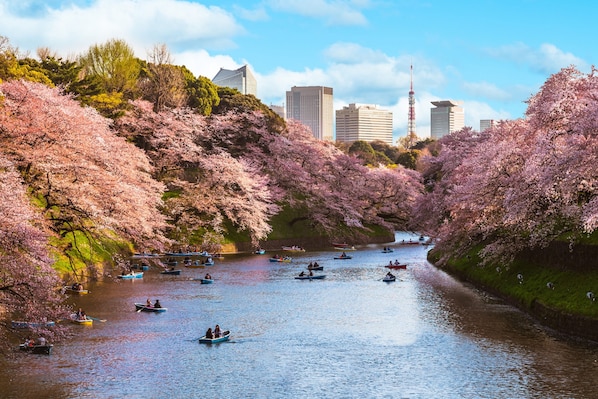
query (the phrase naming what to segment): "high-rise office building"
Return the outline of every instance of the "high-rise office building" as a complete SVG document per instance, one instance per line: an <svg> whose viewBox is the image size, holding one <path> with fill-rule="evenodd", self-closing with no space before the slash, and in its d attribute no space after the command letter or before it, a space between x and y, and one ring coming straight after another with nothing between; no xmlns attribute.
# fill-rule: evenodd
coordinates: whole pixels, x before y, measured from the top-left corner
<svg viewBox="0 0 598 399"><path fill-rule="evenodd" d="M352 142L360 140L368 142L379 140L384 142L392 146L392 131L393 127L392 112L380 109L373 105L357 105L353 103L336 111L336 140L344 142Z"/></svg>
<svg viewBox="0 0 598 399"><path fill-rule="evenodd" d="M438 139L446 135L459 130L463 128L465 124L464 109L459 105L462 103L452 100L445 100L441 101L433 101L432 104L436 107L431 109L431 139Z"/></svg>
<svg viewBox="0 0 598 399"><path fill-rule="evenodd" d="M257 81L247 65L235 70L229 70L221 68L212 81L215 85L237 89L241 94L251 94L257 97Z"/></svg>
<svg viewBox="0 0 598 399"><path fill-rule="evenodd" d="M490 119L483 119L485 120L480 120L480 130L478 131L482 132L496 125L497 121Z"/></svg>
<svg viewBox="0 0 598 399"><path fill-rule="evenodd" d="M314 137L320 140L333 141L333 89L329 87L319 86L293 86L290 91L286 91L286 113L287 119L293 119L298 121L310 128Z"/></svg>

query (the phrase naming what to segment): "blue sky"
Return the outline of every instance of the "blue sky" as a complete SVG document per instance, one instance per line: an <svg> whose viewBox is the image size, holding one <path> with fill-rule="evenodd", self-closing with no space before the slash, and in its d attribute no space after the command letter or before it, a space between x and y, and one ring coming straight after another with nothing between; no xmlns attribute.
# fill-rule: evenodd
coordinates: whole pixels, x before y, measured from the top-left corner
<svg viewBox="0 0 598 399"><path fill-rule="evenodd" d="M416 120L418 137L429 137L431 101L451 99L464 102L466 125L479 130L479 119L512 119L524 117L526 101L550 75L571 64L587 74L598 56L593 42L597 29L598 2L545 0L463 1L429 0L133 0L0 0L0 33L22 52L34 56L38 47L48 47L64 58L71 58L83 53L92 45L115 38L125 40L140 58L146 59L148 51L156 44L167 44L177 65L185 65L197 75L213 78L220 68L235 69L248 63L258 81L258 97L266 104L283 105L286 91L293 86L322 85L333 87L335 109L354 103L375 104L394 113L394 139L406 135L411 63L416 97Z"/></svg>

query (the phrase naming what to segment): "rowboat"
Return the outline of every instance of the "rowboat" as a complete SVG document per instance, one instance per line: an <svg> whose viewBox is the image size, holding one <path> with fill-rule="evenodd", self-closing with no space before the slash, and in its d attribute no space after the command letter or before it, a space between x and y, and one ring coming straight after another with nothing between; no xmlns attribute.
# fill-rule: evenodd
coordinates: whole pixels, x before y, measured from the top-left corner
<svg viewBox="0 0 598 399"><path fill-rule="evenodd" d="M203 265L206 266L212 266L216 263L212 260L214 259L208 258L204 263L203 261Z"/></svg>
<svg viewBox="0 0 598 399"><path fill-rule="evenodd" d="M35 354L43 354L50 355L52 350L53 346L52 344L38 345L29 345L25 343L23 343L19 345L20 350L29 352Z"/></svg>
<svg viewBox="0 0 598 399"><path fill-rule="evenodd" d="M211 284L215 281L212 279L208 279L202 278L204 279L200 279L202 285L203 284Z"/></svg>
<svg viewBox="0 0 598 399"><path fill-rule="evenodd" d="M394 264L390 265L391 264L387 265L384 267L391 269L405 269L407 268L407 264Z"/></svg>
<svg viewBox="0 0 598 399"><path fill-rule="evenodd" d="M179 257L183 256L187 257L198 256L210 256L210 255L207 251L204 251L200 252L167 252L163 255L168 256L175 256Z"/></svg>
<svg viewBox="0 0 598 399"><path fill-rule="evenodd" d="M266 253L266 250L264 249L259 249L257 250L253 253L261 255Z"/></svg>
<svg viewBox="0 0 598 399"><path fill-rule="evenodd" d="M383 279L384 282L392 282L396 281L396 277L393 275L386 275Z"/></svg>
<svg viewBox="0 0 598 399"><path fill-rule="evenodd" d="M36 322L16 321L11 321L11 326L16 329L35 328L51 327L55 326L55 322L54 321L42 322Z"/></svg>
<svg viewBox="0 0 598 399"><path fill-rule="evenodd" d="M93 319L88 318L82 319L77 317L77 314L71 314L70 317L70 321L75 324L82 325L92 325L93 323Z"/></svg>
<svg viewBox="0 0 598 399"><path fill-rule="evenodd" d="M308 266L307 269L310 270L315 270L319 271L323 270L323 266L317 265L319 266Z"/></svg>
<svg viewBox="0 0 598 399"><path fill-rule="evenodd" d="M310 280L319 279L323 279L327 276L325 275L315 275L313 276L305 275L303 276L295 276L295 279L302 280Z"/></svg>
<svg viewBox="0 0 598 399"><path fill-rule="evenodd" d="M284 251L299 252L305 252L305 249L299 246L294 245L292 246L282 246L282 250Z"/></svg>
<svg viewBox="0 0 598 399"><path fill-rule="evenodd" d="M64 286L62 290L62 291L66 293L67 292L73 294L77 294L81 295L88 294L89 292L89 290L83 289L74 289L73 286Z"/></svg>
<svg viewBox="0 0 598 399"><path fill-rule="evenodd" d="M395 251L391 248L386 248L382 250L382 253L391 253Z"/></svg>
<svg viewBox="0 0 598 399"><path fill-rule="evenodd" d="M273 257L268 259L270 260L268 261L273 262L291 262L292 260L292 258L288 257Z"/></svg>
<svg viewBox="0 0 598 399"><path fill-rule="evenodd" d="M165 271L161 271L160 274L169 275L179 275L181 274L181 270L163 270Z"/></svg>
<svg viewBox="0 0 598 399"><path fill-rule="evenodd" d="M118 274L117 278L124 279L130 279L143 278L143 276L144 272L130 272L132 273L119 275Z"/></svg>
<svg viewBox="0 0 598 399"><path fill-rule="evenodd" d="M139 311L156 312L164 312L168 309L164 307L155 308L157 307L152 306L148 306L145 304L139 303L135 303L136 310L139 312Z"/></svg>
<svg viewBox="0 0 598 399"><path fill-rule="evenodd" d="M342 256L338 256L334 257L334 259L338 259L342 260L347 259L352 259L352 256L348 255L340 255Z"/></svg>
<svg viewBox="0 0 598 399"><path fill-rule="evenodd" d="M208 338L204 335L203 337L199 338L199 343L209 344L223 342L229 340L230 336L230 330L225 330L220 337L210 338Z"/></svg>

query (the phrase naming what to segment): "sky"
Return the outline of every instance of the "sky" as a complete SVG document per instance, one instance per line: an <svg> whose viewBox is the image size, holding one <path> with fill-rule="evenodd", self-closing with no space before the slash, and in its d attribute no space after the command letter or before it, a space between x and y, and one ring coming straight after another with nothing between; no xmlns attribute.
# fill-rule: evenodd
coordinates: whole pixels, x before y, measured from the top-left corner
<svg viewBox="0 0 598 399"><path fill-rule="evenodd" d="M513 119L525 117L527 100L539 90L549 76L573 64L580 72L589 73L597 56L594 40L597 29L598 2L588 1L526 0L464 0L458 1L434 0L116 0L0 0L0 33L24 54L35 58L37 48L46 47L65 59L72 59L84 53L93 45L116 39L125 41L140 59L147 59L149 51L156 45L166 44L176 65L186 65L196 76L214 77L220 68L233 69L248 65L257 79L257 97L267 105L283 105L287 91L293 86L327 86L333 88L335 111L351 103L376 105L393 113L393 140L406 136L411 70L416 101L416 131L420 138L429 137L431 100L460 100L465 111L465 124L479 131L480 119Z"/></svg>

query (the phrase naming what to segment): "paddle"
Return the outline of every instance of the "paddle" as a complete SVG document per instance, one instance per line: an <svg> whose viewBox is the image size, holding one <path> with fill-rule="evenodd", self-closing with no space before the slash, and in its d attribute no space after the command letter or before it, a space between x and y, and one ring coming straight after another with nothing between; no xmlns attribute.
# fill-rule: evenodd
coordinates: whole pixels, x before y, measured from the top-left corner
<svg viewBox="0 0 598 399"><path fill-rule="evenodd" d="M104 319L100 319L87 315L87 318L94 320L94 321L105 322L108 320Z"/></svg>

